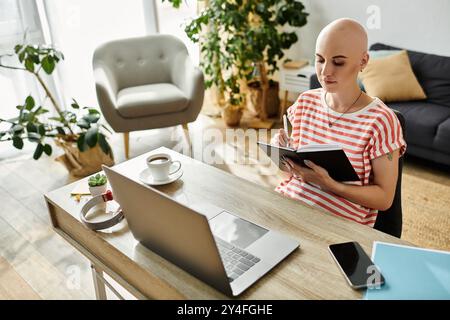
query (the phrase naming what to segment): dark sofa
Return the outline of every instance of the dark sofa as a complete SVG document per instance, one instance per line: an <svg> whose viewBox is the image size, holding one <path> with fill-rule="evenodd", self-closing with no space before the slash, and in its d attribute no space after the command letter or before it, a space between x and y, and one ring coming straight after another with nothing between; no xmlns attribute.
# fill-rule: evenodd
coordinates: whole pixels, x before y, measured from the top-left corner
<svg viewBox="0 0 450 320"><path fill-rule="evenodd" d="M408 154L450 166L450 57L436 55L407 50L413 71L427 96L427 100L400 102L388 102L387 105L393 109L400 111L403 115L406 121L407 153ZM379 43L374 43L369 50L401 50L402 48L394 47ZM311 88L321 87L315 76L311 80Z"/></svg>

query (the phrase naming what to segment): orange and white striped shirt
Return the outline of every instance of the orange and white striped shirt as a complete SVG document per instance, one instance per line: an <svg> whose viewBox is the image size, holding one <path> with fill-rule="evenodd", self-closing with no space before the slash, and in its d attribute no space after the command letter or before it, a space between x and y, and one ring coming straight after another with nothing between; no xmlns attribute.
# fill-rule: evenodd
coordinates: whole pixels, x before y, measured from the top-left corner
<svg viewBox="0 0 450 320"><path fill-rule="evenodd" d="M302 92L297 100L287 111L288 118L292 125L292 135L294 149L310 144L340 144L359 177L361 181L349 182L344 183L364 186L371 184L373 178L371 160L400 148L400 155L404 154L406 146L402 133L401 125L395 113L380 100L376 98L370 104L356 112L341 115L328 107L325 98L325 91L321 88ZM373 227L375 223L378 211L352 202L335 194L323 190L318 186L292 176L279 184L274 190L282 194L320 208L339 216ZM329 128L329 120L333 125Z"/></svg>

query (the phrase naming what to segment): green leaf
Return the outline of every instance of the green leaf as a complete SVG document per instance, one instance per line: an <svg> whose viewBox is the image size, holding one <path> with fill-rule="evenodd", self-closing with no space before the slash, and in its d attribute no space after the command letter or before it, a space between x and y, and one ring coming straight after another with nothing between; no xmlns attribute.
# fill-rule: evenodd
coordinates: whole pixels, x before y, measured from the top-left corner
<svg viewBox="0 0 450 320"><path fill-rule="evenodd" d="M28 122L26 127L28 132L28 133L33 132L37 133L38 131L38 129L36 125L30 122Z"/></svg>
<svg viewBox="0 0 450 320"><path fill-rule="evenodd" d="M19 124L16 124L12 126L11 131L15 134L21 133L22 132L24 128L23 126Z"/></svg>
<svg viewBox="0 0 450 320"><path fill-rule="evenodd" d="M30 95L28 96L27 97L25 101L25 106L26 110L30 111L35 106L35 102L34 98Z"/></svg>
<svg viewBox="0 0 450 320"><path fill-rule="evenodd" d="M89 114L99 114L100 116L100 112L96 109L92 108L88 108Z"/></svg>
<svg viewBox="0 0 450 320"><path fill-rule="evenodd" d="M49 110L42 107L42 106L36 111L36 115L39 115L44 114L49 112Z"/></svg>
<svg viewBox="0 0 450 320"><path fill-rule="evenodd" d="M100 147L105 154L110 154L111 149L106 139L105 135L99 133L98 144L99 142Z"/></svg>
<svg viewBox="0 0 450 320"><path fill-rule="evenodd" d="M23 64L23 61L25 57L25 52L21 51L23 52L19 53L18 57L21 64L22 62Z"/></svg>
<svg viewBox="0 0 450 320"><path fill-rule="evenodd" d="M38 133L42 136L44 136L46 131L44 125L42 124L41 123L38 127Z"/></svg>
<svg viewBox="0 0 450 320"><path fill-rule="evenodd" d="M52 56L46 56L42 59L41 64L41 65L44 70L47 74L51 74L53 71L55 67L55 62Z"/></svg>
<svg viewBox="0 0 450 320"><path fill-rule="evenodd" d="M13 142L13 146L18 149L22 149L24 144L22 138L18 136L13 136L12 138Z"/></svg>
<svg viewBox="0 0 450 320"><path fill-rule="evenodd" d="M56 127L57 132L62 135L65 135L66 134L64 128L62 127Z"/></svg>
<svg viewBox="0 0 450 320"><path fill-rule="evenodd" d="M52 152L52 148L51 145L47 144L46 143L43 150L46 155L50 156Z"/></svg>
<svg viewBox="0 0 450 320"><path fill-rule="evenodd" d="M74 113L70 111L63 111L62 114L64 118L59 122L63 122L64 120L71 123L76 123L77 121L77 115Z"/></svg>
<svg viewBox="0 0 450 320"><path fill-rule="evenodd" d="M97 123L100 118L100 114L99 113L95 113L93 114L89 114L82 117L82 119L83 119L89 123Z"/></svg>
<svg viewBox="0 0 450 320"><path fill-rule="evenodd" d="M38 143L34 153L32 158L36 160L40 158L44 150L44 146L40 143Z"/></svg>
<svg viewBox="0 0 450 320"><path fill-rule="evenodd" d="M30 59L32 58L27 58L25 61L25 67L28 71L33 72L34 72L34 62Z"/></svg>
<svg viewBox="0 0 450 320"><path fill-rule="evenodd" d="M35 113L33 112L29 112L27 115L27 121L32 122L34 122L35 118Z"/></svg>
<svg viewBox="0 0 450 320"><path fill-rule="evenodd" d="M88 146L92 148L93 147L97 144L98 138L98 126L93 126L86 132L86 136L85 139Z"/></svg>
<svg viewBox="0 0 450 320"><path fill-rule="evenodd" d="M40 134L33 132L29 132L28 135L28 140L31 142L39 142L41 140L42 136Z"/></svg>
<svg viewBox="0 0 450 320"><path fill-rule="evenodd" d="M14 50L16 54L20 52L19 51L22 49L22 45L18 44L14 47Z"/></svg>
<svg viewBox="0 0 450 320"><path fill-rule="evenodd" d="M75 99L73 99L73 103L71 104L72 108L77 109L81 108L80 107L78 103Z"/></svg>
<svg viewBox="0 0 450 320"><path fill-rule="evenodd" d="M80 119L77 123L77 125L81 128L85 129L89 129L90 127L89 121L88 123L85 119Z"/></svg>
<svg viewBox="0 0 450 320"><path fill-rule="evenodd" d="M35 64L39 64L40 62L40 60L38 54L34 54L29 56L31 59Z"/></svg>
<svg viewBox="0 0 450 320"><path fill-rule="evenodd" d="M77 145L79 150L82 152L88 149L88 147L85 141L85 133L81 133L77 141Z"/></svg>

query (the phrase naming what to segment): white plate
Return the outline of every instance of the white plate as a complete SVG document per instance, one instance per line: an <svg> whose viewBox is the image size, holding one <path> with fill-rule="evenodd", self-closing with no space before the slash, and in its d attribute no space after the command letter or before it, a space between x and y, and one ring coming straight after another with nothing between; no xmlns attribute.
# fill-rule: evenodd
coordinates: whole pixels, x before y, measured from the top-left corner
<svg viewBox="0 0 450 320"><path fill-rule="evenodd" d="M151 174L150 169L146 167L139 175L139 179L144 183L148 185L162 185L171 183L177 180L182 176L183 172L181 168L176 172L168 176L168 179L164 180L155 180Z"/></svg>

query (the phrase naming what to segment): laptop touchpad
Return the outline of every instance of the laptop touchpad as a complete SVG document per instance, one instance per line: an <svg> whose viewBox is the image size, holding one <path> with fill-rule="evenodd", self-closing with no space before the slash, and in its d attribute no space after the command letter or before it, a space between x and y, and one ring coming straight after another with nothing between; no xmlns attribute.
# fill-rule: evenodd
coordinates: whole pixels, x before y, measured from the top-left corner
<svg viewBox="0 0 450 320"><path fill-rule="evenodd" d="M268 230L236 216L225 211L224 211L209 221L211 228L213 234L226 241L241 248L245 248L264 235Z"/></svg>

